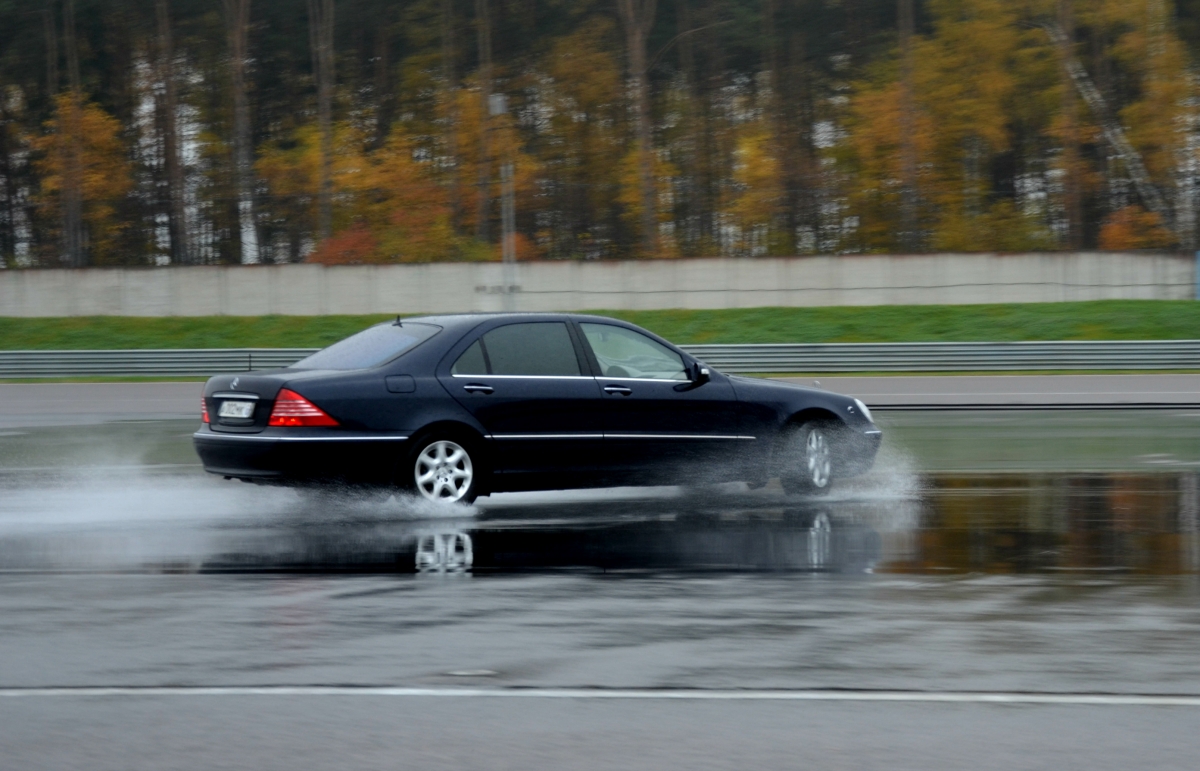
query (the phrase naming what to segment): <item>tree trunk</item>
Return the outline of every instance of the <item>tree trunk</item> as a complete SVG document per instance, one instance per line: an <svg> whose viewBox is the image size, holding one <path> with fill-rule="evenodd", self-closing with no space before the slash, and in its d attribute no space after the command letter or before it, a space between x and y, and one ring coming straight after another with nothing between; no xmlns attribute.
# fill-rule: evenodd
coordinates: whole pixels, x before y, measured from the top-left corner
<svg viewBox="0 0 1200 771"><path fill-rule="evenodd" d="M12 151L9 144L10 133L8 126L10 119L4 107L0 105L0 176L3 180L3 192L4 206L3 229L0 233L0 268L10 267L15 256L15 248L17 237L17 186L14 177L14 165L11 157Z"/></svg>
<svg viewBox="0 0 1200 771"><path fill-rule="evenodd" d="M442 0L441 39L442 56L443 92L447 101L447 108L445 134L445 151L449 157L450 175L450 208L451 226L457 233L461 217L461 182L459 164L458 133L458 89L456 67L457 50L455 33L456 29L454 6L454 0Z"/></svg>
<svg viewBox="0 0 1200 771"><path fill-rule="evenodd" d="M84 267L87 263L83 228L82 161L81 134L82 104L81 81L76 38L74 0L64 0L64 46L66 50L70 96L66 116L60 116L60 126L63 130L65 147L62 189L64 224L64 261L68 267Z"/></svg>
<svg viewBox="0 0 1200 771"><path fill-rule="evenodd" d="M318 236L322 241L332 236L332 164L333 148L332 125L332 96L334 80L334 65L333 36L335 23L334 16L334 0L308 0L310 32L318 97L318 119L321 136L321 157L318 199Z"/></svg>
<svg viewBox="0 0 1200 771"><path fill-rule="evenodd" d="M1078 129L1077 105L1075 95L1075 88L1070 74L1069 63L1073 56L1074 30L1073 12L1071 0L1058 0L1058 12L1061 35L1058 42L1058 51L1060 63L1061 105L1063 119L1063 197L1067 226L1067 248L1074 250L1082 249L1083 239L1083 221L1081 188L1079 176L1080 151L1077 133Z"/></svg>
<svg viewBox="0 0 1200 771"><path fill-rule="evenodd" d="M902 65L900 119L901 211L901 230L899 242L902 249L909 252L919 251L921 247L918 207L918 163L915 133L916 129L916 114L914 84L914 64L913 39L915 24L914 0L899 0L898 10Z"/></svg>
<svg viewBox="0 0 1200 771"><path fill-rule="evenodd" d="M44 27L46 42L47 88L47 95L52 99L59 91L59 57L56 25L52 7L53 0L47 0L48 7L43 10Z"/></svg>
<svg viewBox="0 0 1200 771"><path fill-rule="evenodd" d="M246 68L248 53L248 37L251 0L223 0L229 43L231 82L234 106L233 147L233 160L240 236L239 247L240 262L244 264L256 264L261 261L255 209L253 156L249 103L246 91Z"/></svg>
<svg viewBox="0 0 1200 771"><path fill-rule="evenodd" d="M375 148L380 148L384 145L391 130L394 106L394 94L391 86L390 71L390 59L391 37L390 27L384 19L380 19L378 28L374 32L375 53L374 58L374 87L376 99L376 127Z"/></svg>
<svg viewBox="0 0 1200 771"><path fill-rule="evenodd" d="M630 75L632 81L636 134L638 146L639 192L641 208L642 250L645 257L656 256L658 249L656 199L653 166L650 107L647 77L647 40L655 18L657 0L617 0L618 13L625 28Z"/></svg>
<svg viewBox="0 0 1200 771"><path fill-rule="evenodd" d="M490 98L493 85L491 30L489 0L475 0L476 19L480 66L480 91L481 105L480 142L477 181L476 237L482 241L487 241L489 237L491 162L490 135L491 131Z"/></svg>
<svg viewBox="0 0 1200 771"><path fill-rule="evenodd" d="M804 29L791 29L790 64L780 82L791 84L791 89L787 95L780 94L785 113L789 118L790 129L786 130L781 163L785 186L786 225L788 232L785 243L791 246L789 253L799 252L798 232L801 225L810 227L813 235L812 249L820 250L821 223L819 200L823 194L813 128L816 120L814 76L808 63L808 47Z"/></svg>
<svg viewBox="0 0 1200 771"><path fill-rule="evenodd" d="M701 222L700 152L703 112L694 45L690 31L694 28L689 0L676 0L677 32L679 39L679 53L680 67L685 79L689 107L685 127L688 139L689 151L683 157L684 196L680 210L684 227L676 230L681 253L690 257L697 252L695 248L703 239L703 229L692 224Z"/></svg>
<svg viewBox="0 0 1200 771"><path fill-rule="evenodd" d="M791 254L795 252L796 214L797 210L795 176L791 171L798 160L794 151L794 127L790 125L786 101L783 94L784 83L783 66L777 32L777 0L763 0L763 65L767 75L767 97L765 107L771 132L771 151L778 164L777 170L781 189L784 195L782 224L785 232L781 245L784 253ZM771 231L775 229L775 221L768 224L767 245L768 251L773 240Z"/></svg>
<svg viewBox="0 0 1200 771"><path fill-rule="evenodd" d="M167 182L169 236L171 244L171 262L175 264L188 264L192 262L187 221L183 166L181 160L177 122L178 105L173 46L169 13L168 0L156 0L159 52L159 77L164 85L161 108L162 118L162 145Z"/></svg>
<svg viewBox="0 0 1200 771"><path fill-rule="evenodd" d="M720 253L722 241L718 223L717 201L720 197L720 188L729 152L720 123L720 110L715 101L719 93L721 76L726 66L726 51L718 36L708 36L706 40L705 50L699 59L703 64L703 71L697 73L698 95L702 112L699 166L701 170L700 187L700 231L710 252ZM720 14L720 0L708 0L703 7L704 17L697 22L699 26L715 23Z"/></svg>

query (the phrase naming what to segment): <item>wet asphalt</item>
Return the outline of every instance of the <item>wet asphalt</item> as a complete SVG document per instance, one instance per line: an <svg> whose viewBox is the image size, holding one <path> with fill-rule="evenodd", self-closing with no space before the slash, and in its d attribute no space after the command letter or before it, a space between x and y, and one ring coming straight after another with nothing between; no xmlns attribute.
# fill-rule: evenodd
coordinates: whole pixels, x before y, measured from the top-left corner
<svg viewBox="0 0 1200 771"><path fill-rule="evenodd" d="M8 426L0 437L0 769L355 768L607 769L846 768L1192 768L1200 746L1200 550L1199 415L1175 410L890 412L879 415L889 440L876 471L824 498L790 499L773 487L627 490L496 496L466 510L339 496L316 497L206 478L189 452L191 421L165 418ZM1174 702L1136 702L1139 695L1184 697ZM1059 703L1028 703L1029 694L1058 697Z"/></svg>

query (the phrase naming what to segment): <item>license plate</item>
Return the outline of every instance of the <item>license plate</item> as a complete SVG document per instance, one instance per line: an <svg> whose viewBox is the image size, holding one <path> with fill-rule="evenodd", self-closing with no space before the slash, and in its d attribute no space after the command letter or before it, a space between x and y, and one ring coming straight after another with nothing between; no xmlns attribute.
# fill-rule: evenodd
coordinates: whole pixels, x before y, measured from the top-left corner
<svg viewBox="0 0 1200 771"><path fill-rule="evenodd" d="M224 418L247 419L252 417L255 405L254 401L224 401L221 405L218 412L219 416Z"/></svg>

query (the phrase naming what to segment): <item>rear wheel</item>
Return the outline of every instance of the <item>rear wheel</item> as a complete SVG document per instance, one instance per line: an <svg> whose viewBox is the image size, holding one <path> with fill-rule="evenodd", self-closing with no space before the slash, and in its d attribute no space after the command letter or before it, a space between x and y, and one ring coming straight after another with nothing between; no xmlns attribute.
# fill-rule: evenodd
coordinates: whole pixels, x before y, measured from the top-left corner
<svg viewBox="0 0 1200 771"><path fill-rule="evenodd" d="M781 476L781 483L785 491L792 494L824 494L828 492L832 483L834 429L831 423L820 421L810 421L792 429L786 440L785 467Z"/></svg>
<svg viewBox="0 0 1200 771"><path fill-rule="evenodd" d="M474 501L478 493L478 481L480 470L478 453L473 451L472 443L460 438L441 435L432 435L416 443L407 463L408 485L422 498L433 501L468 504Z"/></svg>

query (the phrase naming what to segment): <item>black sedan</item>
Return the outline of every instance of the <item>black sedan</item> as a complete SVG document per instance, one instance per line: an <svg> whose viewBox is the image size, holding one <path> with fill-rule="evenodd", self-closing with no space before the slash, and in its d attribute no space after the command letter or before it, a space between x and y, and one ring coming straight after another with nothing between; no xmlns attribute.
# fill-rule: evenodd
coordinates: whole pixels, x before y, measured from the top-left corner
<svg viewBox="0 0 1200 771"><path fill-rule="evenodd" d="M399 319L371 327L283 369L212 377L204 388L202 426L193 441L207 471L229 479L315 487L334 485L411 490L432 501L465 502L495 492L634 485L703 484L743 480L756 487L777 476L789 493L821 493L836 479L869 470L882 437L862 401L818 389L719 373L666 341L632 324L604 317L560 314L466 314Z"/></svg>

